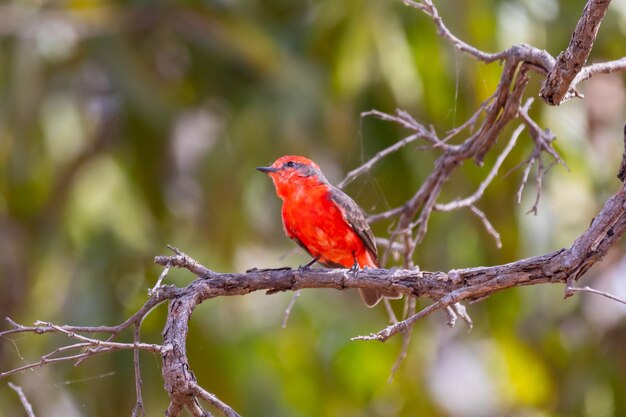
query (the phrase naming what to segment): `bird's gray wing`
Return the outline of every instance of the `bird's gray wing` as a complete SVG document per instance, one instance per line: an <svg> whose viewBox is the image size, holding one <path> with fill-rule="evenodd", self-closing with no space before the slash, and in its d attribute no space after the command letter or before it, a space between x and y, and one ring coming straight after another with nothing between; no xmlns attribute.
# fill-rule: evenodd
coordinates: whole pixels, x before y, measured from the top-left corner
<svg viewBox="0 0 626 417"><path fill-rule="evenodd" d="M337 206L340 210L344 219L357 234L365 245L368 251L378 265L377 253L377 249L374 237L370 227L360 207L345 193L335 187L331 187L329 195L331 199Z"/></svg>

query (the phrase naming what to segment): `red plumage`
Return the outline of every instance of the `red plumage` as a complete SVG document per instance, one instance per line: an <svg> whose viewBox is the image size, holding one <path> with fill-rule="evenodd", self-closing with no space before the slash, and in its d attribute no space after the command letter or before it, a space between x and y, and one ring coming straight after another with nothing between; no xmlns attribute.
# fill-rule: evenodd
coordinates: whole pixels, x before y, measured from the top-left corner
<svg viewBox="0 0 626 417"><path fill-rule="evenodd" d="M282 212L283 223L286 234L291 238L301 243L314 258L319 258L318 262L326 266L333 266L337 265L349 268L355 264L355 258L360 267L377 267L376 255L369 252L362 239L348 223L344 218L342 212L330 196L329 187L324 185L315 185L307 188L305 193L294 193L291 198L286 198L283 203Z"/></svg>
<svg viewBox="0 0 626 417"><path fill-rule="evenodd" d="M283 201L282 212L283 227L287 235L302 247L321 264L328 267L343 267L350 268L356 264L361 268L367 267L378 268L377 252L374 238L370 228L360 208L351 198L328 182L317 165L312 161L302 156L283 156L275 161L270 167L259 167L258 170L269 174L273 181L278 195ZM381 294L376 290L360 290L364 302L371 307L380 300Z"/></svg>

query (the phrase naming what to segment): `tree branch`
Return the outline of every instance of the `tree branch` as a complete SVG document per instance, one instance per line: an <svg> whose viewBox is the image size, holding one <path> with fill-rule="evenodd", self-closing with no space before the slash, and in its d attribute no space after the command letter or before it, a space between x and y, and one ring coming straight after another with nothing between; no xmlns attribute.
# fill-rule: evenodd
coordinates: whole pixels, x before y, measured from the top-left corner
<svg viewBox="0 0 626 417"><path fill-rule="evenodd" d="M626 57L617 60L600 63L597 63L586 66L578 73L574 80L572 84L576 85L598 74L608 74L614 72L622 72L626 71Z"/></svg>
<svg viewBox="0 0 626 417"><path fill-rule="evenodd" d="M548 104L559 105L566 99L578 95L572 83L583 68L588 58L596 38L598 30L611 0L589 0L588 1L578 22L566 50L560 53L556 59L556 63L547 76L541 89L540 94Z"/></svg>
<svg viewBox="0 0 626 417"><path fill-rule="evenodd" d="M566 287L566 297L568 292L574 293L577 292L585 292L594 294L602 296L626 305L626 300L620 298L616 296L606 292L594 289L588 286L583 287Z"/></svg>
<svg viewBox="0 0 626 417"><path fill-rule="evenodd" d="M452 202L444 204L440 203L435 205L434 209L438 211L451 211L463 207L467 207L471 206L480 199L489 185L496 176L500 167L508 155L515 145L519 136L525 126L521 125L513 133L509 142L498 157L491 170L474 194L463 199L458 199Z"/></svg>
<svg viewBox="0 0 626 417"><path fill-rule="evenodd" d="M32 406L28 400L21 387L10 382L9 381L8 386L16 392L23 406L28 417L35 417L35 414L33 410Z"/></svg>
<svg viewBox="0 0 626 417"><path fill-rule="evenodd" d="M565 298L579 292L591 292L624 303L620 298L586 287L578 288L573 285L592 265L602 259L626 231L626 191L623 184L587 228L568 248L502 265L451 270L447 272L428 272L413 268L412 255L427 231L429 218L433 210L450 210L467 207L480 219L487 230L499 243L499 236L484 213L475 207L519 137L522 127L517 129L475 192L467 198L444 204L438 202L443 186L455 169L469 159L480 165L510 123L519 119L528 130L535 147L525 162L518 198L529 178L532 167L537 166L537 199L531 211L536 211L544 172L542 154L547 152L558 164L563 162L551 144L555 137L546 129L542 129L528 114L530 103L521 105L531 71L547 76L542 93L545 100L555 105L576 94L574 86L596 74L626 70L626 59L584 66L610 1L589 0L568 47L556 60L547 52L528 45L516 45L497 53L484 52L457 38L446 26L431 0L401 0L407 5L420 10L430 16L439 34L458 50L486 63L502 61L503 67L499 83L492 95L464 122L440 138L434 128L418 122L406 112L397 109L394 115L374 110L364 113L399 124L412 133L391 146L380 151L361 166L351 171L340 185L345 185L370 169L383 158L421 138L428 143L427 149L440 151L431 175L404 205L369 217L370 221L397 218L398 222L385 244L384 262L390 253L401 254L405 269L366 269L356 272L345 269L254 269L241 273L218 273L207 268L176 248L174 256L157 256L154 262L165 267L145 304L126 321L115 326L72 326L38 322L33 326L23 326L7 318L10 329L0 332L0 338L20 333L62 333L79 342L57 348L41 357L39 361L0 373L0 379L31 368L59 362L81 361L98 354L121 350L133 350L136 398L133 416L144 416L139 361L139 350L161 353L162 375L170 400L166 416L178 416L186 408L193 416L211 416L200 406L201 399L228 417L240 417L232 408L198 385L186 355L186 342L192 314L197 305L214 297L244 295L254 291L264 291L268 294L311 288L346 289L365 288L406 294L409 300L401 321L393 319L391 326L366 336L356 336L354 340L385 340L399 333L404 335L402 350L394 366L395 371L407 352L412 326L420 319L438 310L446 309L450 325L460 316L471 328L472 322L460 301L479 301L492 294L512 287L550 283L565 284ZM153 309L165 301L170 301L161 345L140 342L141 322ZM183 288L160 285L172 267L187 269L199 278ZM133 343L114 342L115 338L133 325ZM430 298L434 302L420 311L415 311L415 297ZM626 150L618 177L623 181L626 176ZM104 341L84 334L105 333Z"/></svg>
<svg viewBox="0 0 626 417"><path fill-rule="evenodd" d="M62 347L42 357L40 361L0 374L0 378L37 366L63 361L82 359L93 355L122 349L143 350L162 353L162 376L171 400L166 415L171 417L179 415L183 408L188 408L195 415L202 415L197 398L203 399L229 417L239 416L233 409L199 386L190 368L186 353L186 343L189 321L196 306L206 300L220 296L244 295L254 291L265 291L269 294L281 291L296 291L303 288L328 288L340 290L355 288L369 288L387 292L392 291L431 299L435 302L419 312L369 336L357 336L355 340L386 340L399 332L407 332L416 321L438 310L457 305L462 300L480 300L496 292L518 286L552 283L564 283L569 287L595 263L601 259L626 231L626 190L623 184L607 202L586 231L579 236L569 249L564 249L503 265L460 269L446 272L431 272L412 269L366 269L355 272L345 269L253 269L243 273L220 273L210 270L174 247L175 256L156 256L155 262L160 265L187 269L199 277L184 288L162 286L130 319L119 325L90 327L64 326L40 322L30 327L19 325L8 318L7 322L15 328L0 333L0 337L27 332L38 334L57 332L78 340L76 344ZM139 343L135 332L135 343L121 343L84 336L78 333L107 333L114 336L133 323L140 323L153 307L166 300L170 300L169 308L161 345ZM87 350L77 354L54 358L50 356L76 349ZM456 309L458 315L471 322L464 311Z"/></svg>

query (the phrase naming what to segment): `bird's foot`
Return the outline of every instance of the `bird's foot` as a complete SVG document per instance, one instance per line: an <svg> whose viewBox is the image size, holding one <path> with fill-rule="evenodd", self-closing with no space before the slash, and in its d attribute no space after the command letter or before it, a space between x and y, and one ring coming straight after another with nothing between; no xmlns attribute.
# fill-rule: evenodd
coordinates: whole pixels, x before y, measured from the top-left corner
<svg viewBox="0 0 626 417"><path fill-rule="evenodd" d="M315 264L319 259L319 257L315 257L317 258L313 258L310 262L305 265L301 265L298 269L300 272L309 270L313 264Z"/></svg>
<svg viewBox="0 0 626 417"><path fill-rule="evenodd" d="M360 267L357 260L355 259L354 263L352 266L349 270L349 272L350 272L356 276L360 270Z"/></svg>

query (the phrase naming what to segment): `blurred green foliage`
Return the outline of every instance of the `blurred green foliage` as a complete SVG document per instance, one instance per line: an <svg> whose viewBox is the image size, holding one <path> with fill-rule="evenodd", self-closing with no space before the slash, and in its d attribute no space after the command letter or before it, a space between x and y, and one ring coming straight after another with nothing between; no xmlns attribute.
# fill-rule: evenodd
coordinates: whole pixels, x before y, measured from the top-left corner
<svg viewBox="0 0 626 417"><path fill-rule="evenodd" d="M355 1L221 0L192 1L14 0L0 4L0 314L26 324L38 320L87 325L120 323L140 306L161 270L152 264L153 255L167 253L166 244L176 245L215 271L241 271L249 267L296 266L308 260L282 233L278 200L268 179L253 169L285 153L303 154L315 159L335 183L348 171L407 134L397 126L359 115L373 108L390 113L399 107L441 132L461 124L496 87L502 67L477 63L441 40L427 16L394 0ZM381 344L350 342L349 337L374 331L386 325L385 311L364 309L353 292L304 290L284 330L280 325L291 294L255 295L208 301L194 313L188 345L191 365L200 383L245 416L602 416L626 415L626 310L608 301L583 295L562 302L562 288L544 286L507 291L468 308L476 327L469 335L462 324L449 330L441 313L417 324L408 356L391 383L386 381L400 348L400 338ZM625 96L622 75L597 77L581 87L588 97L553 109L536 100L532 116L558 135L557 147L571 170L555 166L546 177L538 217L525 214L535 199L532 177L519 207L514 203L522 171L497 178L478 205L502 235L503 248L498 250L478 219L468 212L435 213L415 260L423 269L432 270L504 263L571 244L618 185L615 175L620 158ZM459 37L481 49L493 52L523 41L556 54L565 47L585 1L581 0L457 0L436 2L447 25ZM131 352L91 359L77 368L66 364L45 367L10 378L24 388L39 417L129 415L135 400ZM409 147L386 159L346 189L370 214L403 204L430 172L435 155ZM19 366L68 341L63 337L24 335L0 341L0 371ZM625 54L626 7L612 3L592 55L592 61L616 59ZM159 415L168 405L156 356L141 353L147 415ZM588 274L585 282L624 295L626 263L619 249ZM466 163L445 187L444 201L473 193L495 159L492 154L483 168ZM143 323L143 340L159 343L166 308L160 307ZM0 416L24 415L16 395L0 380ZM525 133L501 170L504 174L526 158L533 145ZM194 278L184 271L173 271L167 280L181 286ZM542 78L534 75L526 95L536 96ZM389 224L374 225L377 236L386 236Z"/></svg>

